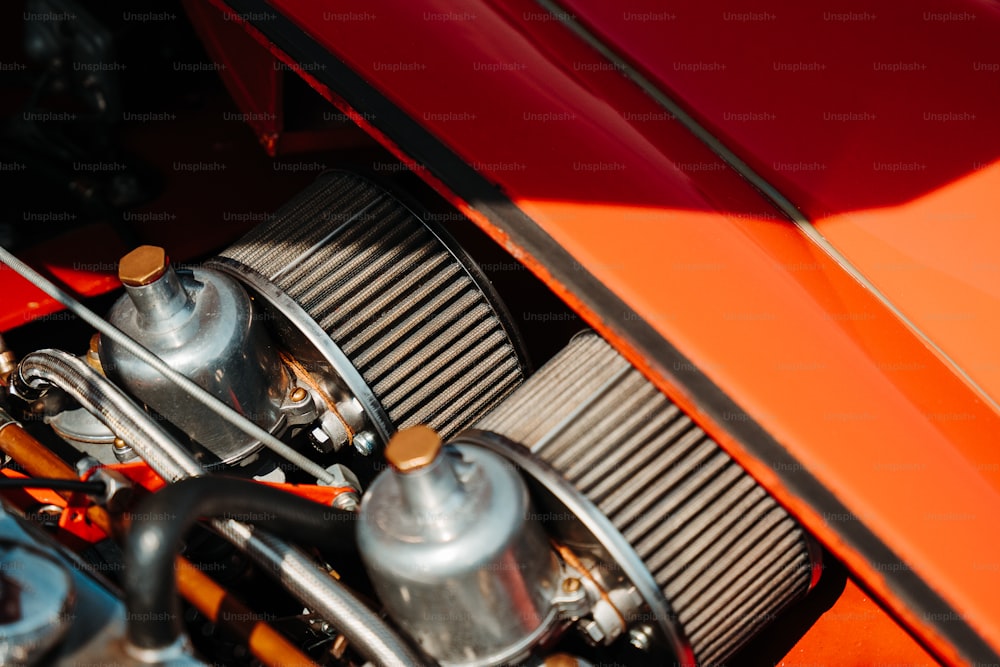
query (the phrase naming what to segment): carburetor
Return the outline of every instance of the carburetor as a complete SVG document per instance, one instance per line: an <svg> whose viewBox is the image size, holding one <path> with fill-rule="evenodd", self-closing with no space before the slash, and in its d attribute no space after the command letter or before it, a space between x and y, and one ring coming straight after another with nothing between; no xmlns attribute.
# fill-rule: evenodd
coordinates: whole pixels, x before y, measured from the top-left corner
<svg viewBox="0 0 1000 667"><path fill-rule="evenodd" d="M170 486L144 499L146 508L176 508L183 520L150 519L170 512L137 511L125 554L133 575L125 577L127 612L169 609L173 587L151 586L173 562L148 545L167 533L176 546L206 508L281 507L287 516L210 517L212 529L278 578L309 622L305 626L335 643L340 661L350 640L363 656L471 667L542 663L560 654L572 665L618 650L627 662L722 665L773 619L812 589L821 571L820 550L799 524L686 414L594 332L581 332L533 375L507 311L474 263L444 234L373 183L350 174L331 173L203 267L172 266L164 249L145 245L123 257L118 271L126 292L112 307L98 343L84 359L55 349L29 353L12 374L17 395L38 402L55 386L82 406L47 417L71 445L103 428L103 443L133 437L133 453ZM89 645L87 658L127 653L139 664L196 659L177 622L168 633L138 614L130 622L109 624L109 632L127 639L114 650ZM353 578L341 582L326 559L333 542L348 549ZM48 562L18 550L17 557L44 572ZM370 609L346 589L378 599ZM310 555L279 541L283 536L311 549ZM96 472L92 478L107 488L111 472ZM160 359L142 361L137 342ZM157 576L133 574L153 562ZM212 480L220 470L242 479ZM24 647L37 628L24 627Z"/></svg>
<svg viewBox="0 0 1000 667"><path fill-rule="evenodd" d="M506 311L472 261L439 230L424 222L386 191L353 174L332 171L264 224L202 267L173 267L163 249L144 245L123 257L118 272L126 292L111 309L109 321L214 396L274 436L306 429L315 447L326 455L349 445L366 457L381 447L398 427L426 423L449 436L485 412L521 382L527 358ZM262 443L222 421L157 372L103 337L99 345L100 371L218 460L209 466L251 466Z"/></svg>
<svg viewBox="0 0 1000 667"><path fill-rule="evenodd" d="M257 316L259 312L243 288L227 275L204 267L176 271L161 248L143 245L122 258L118 272L127 296L118 300L107 316L111 323L218 398L268 432L278 432L287 424L281 407L288 404L290 378L270 335ZM250 439L245 433L218 419L206 407L191 403L165 377L107 339L100 342L100 366L107 376L229 465L248 460L262 445Z"/></svg>
<svg viewBox="0 0 1000 667"><path fill-rule="evenodd" d="M742 469L686 415L594 333L582 333L499 406L441 450L436 434L422 429L399 432L386 451L391 469L380 474L364 496L358 532L363 560L389 614L434 658L448 665L500 665L522 657L573 623L592 646L610 646L626 635L637 650L671 656L680 665L721 664L786 607L806 594L817 583L821 570L820 550L810 536Z"/></svg>
<svg viewBox="0 0 1000 667"><path fill-rule="evenodd" d="M385 452L392 471L378 477L363 499L358 531L359 550L385 608L425 652L443 664L505 664L527 658L532 648L555 629L563 572L540 522L534 518L526 486L518 473L499 456L479 448L451 447L443 451L440 435L425 426L415 426L396 433Z"/></svg>

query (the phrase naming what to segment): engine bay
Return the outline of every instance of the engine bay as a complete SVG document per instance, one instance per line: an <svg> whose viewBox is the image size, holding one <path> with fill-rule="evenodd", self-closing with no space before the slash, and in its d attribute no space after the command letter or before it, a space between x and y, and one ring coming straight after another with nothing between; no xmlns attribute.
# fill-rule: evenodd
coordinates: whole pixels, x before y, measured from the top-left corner
<svg viewBox="0 0 1000 667"><path fill-rule="evenodd" d="M204 558L186 535L199 517L211 520L198 541L217 558L250 560L284 584L287 604L301 603L298 631L324 635L340 654L380 663L519 664L562 656L566 635L596 650L627 645L638 657L671 654L683 663L718 664L729 658L769 620L816 585L822 564L819 548L773 499L680 410L593 332L580 331L535 371L511 315L484 273L444 229L424 220L384 189L355 173L332 171L222 253L196 266L174 266L164 248L142 245L121 258L117 272L124 288L81 355L54 348L30 351L7 370L9 405L0 440L9 462L36 477L39 464L8 443L28 442L28 451L53 457L20 423L26 413L78 452L75 472L100 491L68 496L58 522L75 509L98 529L126 530L121 558L126 623L110 622L104 631L118 637L93 656L154 662L197 659L180 621L172 575L175 549ZM30 662L62 640L58 624L43 637L32 623L8 637L12 659ZM68 463L59 461L46 476L73 478ZM7 556L43 546L19 543L8 546ZM375 610L365 607L358 595L380 602ZM53 565L39 558L32 576ZM95 317L73 301L77 316ZM373 626L385 636L368 638Z"/></svg>
<svg viewBox="0 0 1000 667"><path fill-rule="evenodd" d="M112 141L160 153L158 166L62 137L85 155L74 166L70 190L92 189L80 227L1 226L0 264L23 277L61 309L41 314L4 305L15 321L0 342L0 664L35 665L748 665L777 663L844 591L847 572L774 497L685 412L530 270L341 115L320 112L334 150L261 161L252 178L192 191L191 181L229 166L210 157L220 144L240 145L230 164L242 171L240 151L258 149L218 85L200 108L146 113ZM97 247L114 262L84 256L61 268L100 274L115 286L75 297L48 258L79 257ZM162 137L157 115L176 113L224 126ZM98 107L119 104L121 91L110 77L87 89ZM323 103L289 82L286 97L315 112ZM208 146L195 157L172 159L170 143ZM34 212L43 196L27 187L21 207ZM192 63L206 55L196 50L172 61Z"/></svg>

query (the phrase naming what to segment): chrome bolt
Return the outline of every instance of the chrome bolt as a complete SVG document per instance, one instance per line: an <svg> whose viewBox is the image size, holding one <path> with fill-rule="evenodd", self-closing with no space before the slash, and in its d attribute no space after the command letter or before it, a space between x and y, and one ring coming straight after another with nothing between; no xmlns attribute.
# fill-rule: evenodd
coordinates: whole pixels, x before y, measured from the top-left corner
<svg viewBox="0 0 1000 667"><path fill-rule="evenodd" d="M583 637L587 642L594 646L601 645L605 638L605 633L597 622L591 619L583 619L577 626Z"/></svg>
<svg viewBox="0 0 1000 667"><path fill-rule="evenodd" d="M93 469L101 466L101 462L93 456L85 456L76 462L75 468L79 476L84 476Z"/></svg>
<svg viewBox="0 0 1000 667"><path fill-rule="evenodd" d="M369 431L362 431L355 434L352 441L353 446L362 456L370 456L374 451L377 443L374 434Z"/></svg>
<svg viewBox="0 0 1000 667"><path fill-rule="evenodd" d="M315 427L310 433L310 437L319 445L324 445L330 441L330 438L324 430L320 427Z"/></svg>
<svg viewBox="0 0 1000 667"><path fill-rule="evenodd" d="M30 517L39 523L42 527L54 529L58 527L59 520L62 514L63 508L59 506L51 504L47 504L36 508Z"/></svg>
<svg viewBox="0 0 1000 667"><path fill-rule="evenodd" d="M125 463L136 460L139 458L130 445L120 438L116 437L113 444L113 453L116 459L121 463Z"/></svg>
<svg viewBox="0 0 1000 667"><path fill-rule="evenodd" d="M335 508L351 512L357 512L360 508L360 499L356 493L347 491L340 494L333 500L331 506Z"/></svg>
<svg viewBox="0 0 1000 667"><path fill-rule="evenodd" d="M642 625L629 630L628 635L629 644L638 650L645 652L650 649L652 640L650 626Z"/></svg>
<svg viewBox="0 0 1000 667"><path fill-rule="evenodd" d="M89 480L103 482L105 486L105 490L102 496L96 498L98 502L112 512L120 512L125 510L130 504L133 497L134 488L132 482L126 477L122 473L104 468L97 468L89 478Z"/></svg>

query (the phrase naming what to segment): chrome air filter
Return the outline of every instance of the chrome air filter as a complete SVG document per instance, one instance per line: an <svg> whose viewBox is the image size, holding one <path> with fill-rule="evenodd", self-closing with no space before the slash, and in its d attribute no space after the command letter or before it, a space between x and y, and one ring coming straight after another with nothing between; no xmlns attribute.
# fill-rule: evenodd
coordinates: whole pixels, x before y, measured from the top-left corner
<svg viewBox="0 0 1000 667"><path fill-rule="evenodd" d="M319 350L363 408L383 441L397 428L425 423L447 436L482 415L521 383L525 370L507 320L473 265L398 200L376 185L351 173L335 172L324 176L265 222L208 264L233 275L247 285L256 300L279 312L287 332L289 324Z"/></svg>
<svg viewBox="0 0 1000 667"><path fill-rule="evenodd" d="M491 432L523 445L548 465L537 468L523 458L519 463L527 474L544 478L548 469L557 472L586 515L598 509L600 522L589 518L588 528L613 550L624 570L634 561L631 579L650 606L682 663L717 664L726 659L788 604L804 595L815 582L819 561L812 540L771 496L678 408L597 335L579 334L567 347L468 433ZM607 534L601 537L603 516Z"/></svg>

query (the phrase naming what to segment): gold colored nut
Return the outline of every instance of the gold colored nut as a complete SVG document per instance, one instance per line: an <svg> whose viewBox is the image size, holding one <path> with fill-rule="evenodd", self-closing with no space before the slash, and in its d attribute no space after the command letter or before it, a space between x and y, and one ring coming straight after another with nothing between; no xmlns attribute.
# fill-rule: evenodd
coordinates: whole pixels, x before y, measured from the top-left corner
<svg viewBox="0 0 1000 667"><path fill-rule="evenodd" d="M121 259L119 265L119 278L124 285L137 287L150 284L160 278L165 272L169 264L168 258L164 249L158 246L144 245L136 248Z"/></svg>
<svg viewBox="0 0 1000 667"><path fill-rule="evenodd" d="M576 657L563 653L556 653L546 657L544 661L544 667L578 667L580 663Z"/></svg>
<svg viewBox="0 0 1000 667"><path fill-rule="evenodd" d="M344 655L348 646L348 641L344 635L338 635L334 640L329 651L333 657L339 659Z"/></svg>
<svg viewBox="0 0 1000 667"><path fill-rule="evenodd" d="M385 451L386 460L396 470L404 473L414 471L429 465L437 458L442 446L442 440L437 432L426 426L419 425L400 430L390 438Z"/></svg>
<svg viewBox="0 0 1000 667"><path fill-rule="evenodd" d="M104 376L104 373L100 359L99 353L100 339L100 334L95 332L90 339L88 351L87 352L85 358L86 363Z"/></svg>
<svg viewBox="0 0 1000 667"><path fill-rule="evenodd" d="M17 369L17 361L14 352L9 350L0 351L0 384L6 383L7 378Z"/></svg>
<svg viewBox="0 0 1000 667"><path fill-rule="evenodd" d="M565 593L573 593L579 590L581 586L581 581L577 578L566 578L562 583L562 588Z"/></svg>

